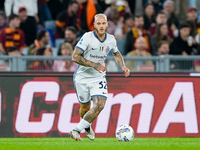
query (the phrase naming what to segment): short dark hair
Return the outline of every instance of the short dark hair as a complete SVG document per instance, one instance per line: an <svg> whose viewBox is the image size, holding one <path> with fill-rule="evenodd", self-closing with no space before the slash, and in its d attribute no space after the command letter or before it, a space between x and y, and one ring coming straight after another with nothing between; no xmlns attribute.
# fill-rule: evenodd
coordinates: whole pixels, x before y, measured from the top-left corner
<svg viewBox="0 0 200 150"><path fill-rule="evenodd" d="M191 28L190 24L188 22L184 22L180 24L179 29L180 30L183 28Z"/></svg>
<svg viewBox="0 0 200 150"><path fill-rule="evenodd" d="M151 6L149 5L153 6L153 4L149 2L144 5L144 10L149 6Z"/></svg>
<svg viewBox="0 0 200 150"><path fill-rule="evenodd" d="M68 7L74 4L75 4L79 5L77 1L73 0L71 0L68 5Z"/></svg>
<svg viewBox="0 0 200 150"><path fill-rule="evenodd" d="M9 22L14 19L17 18L19 18L19 16L15 14L11 14L8 19L9 21Z"/></svg>
<svg viewBox="0 0 200 150"><path fill-rule="evenodd" d="M134 20L137 18L141 18L142 17L143 19L143 14L137 14L134 16Z"/></svg>
<svg viewBox="0 0 200 150"><path fill-rule="evenodd" d="M125 13L123 16L123 22L124 22L129 19L130 19L130 18L134 20L134 17L132 13Z"/></svg>
<svg viewBox="0 0 200 150"><path fill-rule="evenodd" d="M158 45L158 49L164 44L168 44L169 46L169 42L164 40L163 40L159 42Z"/></svg>
<svg viewBox="0 0 200 150"><path fill-rule="evenodd" d="M6 52L7 56L9 52L18 51L19 51L19 48L16 46L10 46L12 47L8 47Z"/></svg>
<svg viewBox="0 0 200 150"><path fill-rule="evenodd" d="M68 26L65 31L68 30L72 31L74 34L77 34L77 29L73 26Z"/></svg>
<svg viewBox="0 0 200 150"><path fill-rule="evenodd" d="M48 32L48 31L43 29L43 30L38 31L37 36L36 34L36 39L40 41L43 37L45 37L46 32Z"/></svg>
<svg viewBox="0 0 200 150"><path fill-rule="evenodd" d="M158 12L156 16L156 17L161 14L166 15L168 18L168 14L161 10L161 11Z"/></svg>

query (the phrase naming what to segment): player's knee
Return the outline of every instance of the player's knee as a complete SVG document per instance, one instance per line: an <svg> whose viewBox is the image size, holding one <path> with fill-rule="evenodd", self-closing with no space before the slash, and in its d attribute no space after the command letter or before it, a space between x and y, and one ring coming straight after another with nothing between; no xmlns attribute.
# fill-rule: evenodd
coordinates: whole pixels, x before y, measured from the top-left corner
<svg viewBox="0 0 200 150"><path fill-rule="evenodd" d="M88 112L89 108L83 108L81 107L79 111L79 113L81 117L82 119L84 115Z"/></svg>
<svg viewBox="0 0 200 150"><path fill-rule="evenodd" d="M88 105L81 105L80 110L83 112L87 112L90 108L90 104L86 104Z"/></svg>
<svg viewBox="0 0 200 150"><path fill-rule="evenodd" d="M79 114L80 112L81 114L86 112L86 109L82 108L80 108L79 110Z"/></svg>
<svg viewBox="0 0 200 150"><path fill-rule="evenodd" d="M89 107L85 107L81 110L84 112L86 112L91 108Z"/></svg>

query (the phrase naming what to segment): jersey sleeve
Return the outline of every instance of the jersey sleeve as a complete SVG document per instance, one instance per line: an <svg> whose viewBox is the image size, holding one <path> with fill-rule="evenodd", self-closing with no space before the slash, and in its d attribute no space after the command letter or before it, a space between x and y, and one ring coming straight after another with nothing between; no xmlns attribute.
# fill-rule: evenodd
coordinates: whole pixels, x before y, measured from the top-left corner
<svg viewBox="0 0 200 150"><path fill-rule="evenodd" d="M117 44L115 39L113 39L113 48L111 49L112 53L117 53L118 51Z"/></svg>
<svg viewBox="0 0 200 150"><path fill-rule="evenodd" d="M89 39L88 34L84 34L79 41L76 46L76 48L77 48L83 51L84 52L88 46L89 42L88 43Z"/></svg>

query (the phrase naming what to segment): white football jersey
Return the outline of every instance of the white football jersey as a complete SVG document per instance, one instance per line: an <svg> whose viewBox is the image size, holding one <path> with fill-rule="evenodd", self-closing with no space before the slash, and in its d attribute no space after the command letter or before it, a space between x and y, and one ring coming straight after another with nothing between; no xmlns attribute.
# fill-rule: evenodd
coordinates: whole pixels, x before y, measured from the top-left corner
<svg viewBox="0 0 200 150"><path fill-rule="evenodd" d="M75 48L79 49L83 51L83 57L88 60L96 63L99 62L103 63L105 66L105 60L109 52L112 51L112 53L117 53L118 51L117 45L114 36L107 33L105 39L102 41L99 39L96 33L96 31L92 31L84 34L77 44ZM105 76L106 72L100 73L93 68L91 67L86 67L81 65L80 64L74 74L74 77L75 81L83 82L90 81L94 81Z"/></svg>

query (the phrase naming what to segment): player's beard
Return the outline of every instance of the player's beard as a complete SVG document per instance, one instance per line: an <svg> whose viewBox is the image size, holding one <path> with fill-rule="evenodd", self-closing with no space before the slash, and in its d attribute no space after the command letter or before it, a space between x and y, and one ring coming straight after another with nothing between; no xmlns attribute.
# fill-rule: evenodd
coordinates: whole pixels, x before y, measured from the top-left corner
<svg viewBox="0 0 200 150"><path fill-rule="evenodd" d="M96 27L95 29L96 31L99 36L104 36L107 30L107 29L106 27L103 33L99 32L99 31Z"/></svg>

